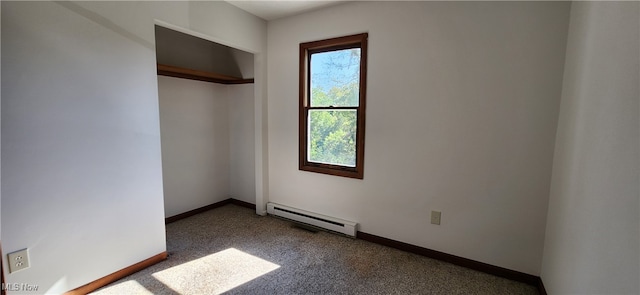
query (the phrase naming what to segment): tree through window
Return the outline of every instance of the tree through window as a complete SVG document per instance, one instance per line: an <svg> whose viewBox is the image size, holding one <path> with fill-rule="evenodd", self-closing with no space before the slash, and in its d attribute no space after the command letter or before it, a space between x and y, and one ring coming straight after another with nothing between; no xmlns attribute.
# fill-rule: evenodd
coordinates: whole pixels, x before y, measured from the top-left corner
<svg viewBox="0 0 640 295"><path fill-rule="evenodd" d="M362 179L363 175L365 108L367 41L368 34L362 34L300 44L300 109L299 166L301 170Z"/></svg>

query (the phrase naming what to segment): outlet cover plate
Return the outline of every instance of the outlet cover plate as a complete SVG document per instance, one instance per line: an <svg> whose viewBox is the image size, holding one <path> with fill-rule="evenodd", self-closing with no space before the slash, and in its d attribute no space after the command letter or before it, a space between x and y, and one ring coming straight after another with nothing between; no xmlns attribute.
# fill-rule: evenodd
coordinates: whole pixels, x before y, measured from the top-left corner
<svg viewBox="0 0 640 295"><path fill-rule="evenodd" d="M29 264L28 249L25 249L17 251L7 254L8 258L9 269L9 273L12 273L29 267Z"/></svg>
<svg viewBox="0 0 640 295"><path fill-rule="evenodd" d="M441 212L439 211L431 211L431 224L440 225L441 219Z"/></svg>

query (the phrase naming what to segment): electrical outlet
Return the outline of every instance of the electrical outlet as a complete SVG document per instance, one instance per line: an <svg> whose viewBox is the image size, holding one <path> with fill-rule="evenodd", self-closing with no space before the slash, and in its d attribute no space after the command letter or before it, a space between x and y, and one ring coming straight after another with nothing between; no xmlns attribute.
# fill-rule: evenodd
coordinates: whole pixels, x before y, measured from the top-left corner
<svg viewBox="0 0 640 295"><path fill-rule="evenodd" d="M12 273L29 267L29 264L28 249L25 249L11 253L8 254L9 273Z"/></svg>
<svg viewBox="0 0 640 295"><path fill-rule="evenodd" d="M440 225L441 219L441 212L439 211L431 211L431 224Z"/></svg>

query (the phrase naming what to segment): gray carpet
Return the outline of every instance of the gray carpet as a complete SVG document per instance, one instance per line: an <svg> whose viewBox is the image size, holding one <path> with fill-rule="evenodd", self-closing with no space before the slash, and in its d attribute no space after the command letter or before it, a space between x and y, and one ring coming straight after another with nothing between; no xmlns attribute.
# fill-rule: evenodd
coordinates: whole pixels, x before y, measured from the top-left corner
<svg viewBox="0 0 640 295"><path fill-rule="evenodd" d="M227 205L167 225L167 248L170 256L167 260L97 290L95 294L318 294L538 294L537 289L532 286L364 241L345 237L321 231L316 233L295 227L290 222L272 217L259 217L253 210L233 205Z"/></svg>

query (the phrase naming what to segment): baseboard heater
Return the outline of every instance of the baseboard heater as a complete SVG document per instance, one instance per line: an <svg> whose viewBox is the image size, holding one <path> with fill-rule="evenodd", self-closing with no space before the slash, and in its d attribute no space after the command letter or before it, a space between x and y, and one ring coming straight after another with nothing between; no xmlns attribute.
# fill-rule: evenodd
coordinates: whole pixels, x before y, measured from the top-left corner
<svg viewBox="0 0 640 295"><path fill-rule="evenodd" d="M352 237L356 237L357 223L340 219L322 215L274 203L267 203L267 213L271 215L298 222L346 235Z"/></svg>

